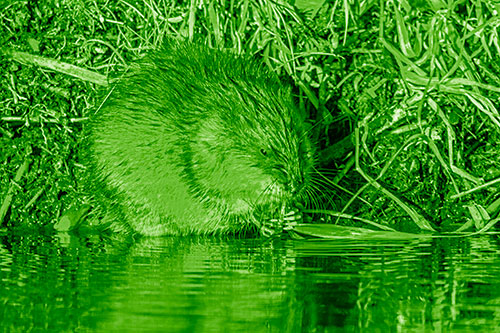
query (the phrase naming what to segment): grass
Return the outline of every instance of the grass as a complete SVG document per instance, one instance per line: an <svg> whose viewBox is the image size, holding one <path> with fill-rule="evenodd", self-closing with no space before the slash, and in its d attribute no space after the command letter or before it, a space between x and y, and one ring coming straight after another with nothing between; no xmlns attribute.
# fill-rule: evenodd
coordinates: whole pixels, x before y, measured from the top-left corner
<svg viewBox="0 0 500 333"><path fill-rule="evenodd" d="M487 230L496 224L500 205L499 185L500 173L499 135L500 131L500 44L499 40L500 6L494 0L462 1L335 1L307 0L285 1L251 0L174 2L165 0L105 1L56 0L0 2L0 87L0 220L3 226L38 227L51 226L69 207L82 205L83 195L77 181L86 167L79 162L78 151L82 127L98 106L106 90L107 81L118 77L134 59L160 44L166 36L193 40L215 47L232 49L237 53L252 54L294 84L297 103L309 113L320 153L321 168L335 190L324 191L324 205L307 209L309 213L329 211L323 218L332 222L366 227L370 224L416 232L420 230Z"/></svg>

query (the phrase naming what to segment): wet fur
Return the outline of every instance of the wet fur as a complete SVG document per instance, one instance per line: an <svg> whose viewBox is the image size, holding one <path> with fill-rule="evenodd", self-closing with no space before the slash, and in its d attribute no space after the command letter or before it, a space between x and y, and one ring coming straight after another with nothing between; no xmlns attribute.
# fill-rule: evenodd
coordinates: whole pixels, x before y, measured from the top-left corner
<svg viewBox="0 0 500 333"><path fill-rule="evenodd" d="M280 209L306 196L314 163L312 145L305 129L303 116L293 104L289 87L278 80L276 76L254 61L194 44L172 42L136 63L114 89L102 107L90 121L86 147L91 177L95 181L94 190L106 213L106 219L113 230L134 231L144 235L195 234L238 232L259 224L259 219L275 216Z"/></svg>

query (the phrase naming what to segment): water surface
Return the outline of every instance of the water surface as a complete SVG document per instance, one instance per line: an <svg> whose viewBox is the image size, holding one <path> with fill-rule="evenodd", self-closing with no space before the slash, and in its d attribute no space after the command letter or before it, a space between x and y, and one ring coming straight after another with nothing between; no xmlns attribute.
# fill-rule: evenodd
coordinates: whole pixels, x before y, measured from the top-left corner
<svg viewBox="0 0 500 333"><path fill-rule="evenodd" d="M2 332L48 331L61 332L347 332L446 332L495 331L500 325L500 271L499 244L497 236L387 241L331 240L273 240L222 238L144 238L128 243L106 241L98 238L81 238L65 235L39 236L27 235L21 236L4 233L0 247L0 324Z"/></svg>

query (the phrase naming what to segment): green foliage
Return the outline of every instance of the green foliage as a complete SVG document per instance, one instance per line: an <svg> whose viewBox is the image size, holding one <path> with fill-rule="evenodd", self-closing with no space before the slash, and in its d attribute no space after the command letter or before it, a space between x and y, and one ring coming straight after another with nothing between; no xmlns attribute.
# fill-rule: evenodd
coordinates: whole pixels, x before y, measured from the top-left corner
<svg viewBox="0 0 500 333"><path fill-rule="evenodd" d="M111 77L117 76L137 57L160 44L167 37L190 39L216 47L253 55L284 77L294 81L297 101L309 114L325 172L336 191L325 190L324 201L332 206L331 210L399 228L407 224L420 229L445 227L452 231L468 222L480 229L496 219L499 211L497 180L500 176L500 155L496 144L499 140L500 46L498 35L500 5L494 0L467 1L409 0L381 1L288 1L250 0L177 2L166 0L104 1L55 0L42 2L18 1L0 5L0 52L12 49L67 63ZM78 175L85 168L78 163L78 144L81 139L81 126L100 104L100 88L82 78L78 79L54 70L18 62L4 52L0 63L0 202L6 209L3 222L12 225L31 225L55 222L63 210L79 200ZM341 138L351 137L350 153L341 160L335 154ZM17 182L14 176L28 159L30 165Z"/></svg>

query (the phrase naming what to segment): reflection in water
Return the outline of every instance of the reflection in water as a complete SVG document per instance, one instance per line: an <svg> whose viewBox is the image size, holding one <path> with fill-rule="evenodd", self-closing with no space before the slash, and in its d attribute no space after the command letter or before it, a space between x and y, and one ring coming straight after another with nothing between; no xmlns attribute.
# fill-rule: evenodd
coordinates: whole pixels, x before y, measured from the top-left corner
<svg viewBox="0 0 500 333"><path fill-rule="evenodd" d="M29 236L5 235L0 248L0 320L2 331L48 330L53 331L131 331L204 332L236 331L264 332L359 331L447 331L492 330L500 324L500 264L497 238L489 237L458 239L430 239L384 242L380 241L362 242L353 240L317 241L278 240L267 242L261 240L221 238L143 238L127 244L94 239Z"/></svg>

